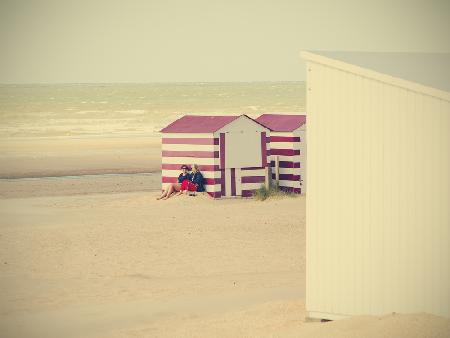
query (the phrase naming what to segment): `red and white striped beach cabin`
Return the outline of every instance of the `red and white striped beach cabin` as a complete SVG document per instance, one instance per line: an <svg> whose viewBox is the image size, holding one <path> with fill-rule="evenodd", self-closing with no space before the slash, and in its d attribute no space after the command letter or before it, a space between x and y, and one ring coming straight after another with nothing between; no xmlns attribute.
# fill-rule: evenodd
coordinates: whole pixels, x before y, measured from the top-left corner
<svg viewBox="0 0 450 338"><path fill-rule="evenodd" d="M198 164L201 171L206 181L205 189L208 194L215 198L226 197L250 197L256 189L268 181L268 153L269 149L268 138L269 130L262 125L246 115L234 116L206 116L186 115L170 124L161 130L162 136L162 182L163 190L168 183L176 182L182 164Z"/></svg>
<svg viewBox="0 0 450 338"><path fill-rule="evenodd" d="M270 129L270 160L272 171L272 179L278 181L281 189L297 193L306 193L306 115L294 114L268 113L260 116L255 120Z"/></svg>

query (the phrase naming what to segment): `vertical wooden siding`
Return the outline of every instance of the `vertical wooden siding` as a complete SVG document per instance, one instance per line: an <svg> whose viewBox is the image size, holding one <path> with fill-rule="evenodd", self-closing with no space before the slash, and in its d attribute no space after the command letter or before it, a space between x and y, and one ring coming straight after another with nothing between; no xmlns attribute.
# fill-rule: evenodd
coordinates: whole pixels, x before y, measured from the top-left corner
<svg viewBox="0 0 450 338"><path fill-rule="evenodd" d="M338 318L346 315L424 312L450 317L450 197L450 102L308 61L307 69L308 152L307 237L307 292L306 307L310 317Z"/></svg>

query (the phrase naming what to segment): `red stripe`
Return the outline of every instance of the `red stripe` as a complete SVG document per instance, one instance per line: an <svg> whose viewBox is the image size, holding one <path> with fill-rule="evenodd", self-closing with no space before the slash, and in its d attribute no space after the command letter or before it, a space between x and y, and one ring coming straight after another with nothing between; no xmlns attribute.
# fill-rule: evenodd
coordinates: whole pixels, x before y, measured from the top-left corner
<svg viewBox="0 0 450 338"><path fill-rule="evenodd" d="M202 171L216 171L220 170L220 169L219 165L198 165L201 172Z"/></svg>
<svg viewBox="0 0 450 338"><path fill-rule="evenodd" d="M266 138L266 134L267 133L263 132L261 134L261 146L262 162L262 167L265 167L267 164L267 149Z"/></svg>
<svg viewBox="0 0 450 338"><path fill-rule="evenodd" d="M280 174L279 177L280 180L295 181L299 181L300 179L300 175L288 174Z"/></svg>
<svg viewBox="0 0 450 338"><path fill-rule="evenodd" d="M288 174L280 174L279 176L279 180L290 181L299 181L300 179L300 175ZM276 179L276 174L272 174L272 179Z"/></svg>
<svg viewBox="0 0 450 338"><path fill-rule="evenodd" d="M219 167L219 165L199 165L200 172L201 171L216 171L220 170ZM162 164L162 169L171 170L180 170L181 168L181 164Z"/></svg>
<svg viewBox="0 0 450 338"><path fill-rule="evenodd" d="M280 136L270 136L270 142L300 142L300 137L281 136Z"/></svg>
<svg viewBox="0 0 450 338"><path fill-rule="evenodd" d="M225 133L220 133L220 165L221 169L225 169Z"/></svg>
<svg viewBox="0 0 450 338"><path fill-rule="evenodd" d="M218 145L219 143L219 139L217 138L162 138L162 144L182 144L203 145Z"/></svg>
<svg viewBox="0 0 450 338"><path fill-rule="evenodd" d="M221 169L221 195L223 196L227 195L224 193L226 192L225 179L225 169Z"/></svg>
<svg viewBox="0 0 450 338"><path fill-rule="evenodd" d="M178 183L178 178L176 177L169 177L163 176L162 179L162 183Z"/></svg>
<svg viewBox="0 0 450 338"><path fill-rule="evenodd" d="M221 197L221 193L219 192L207 192L211 197L215 198L219 198Z"/></svg>
<svg viewBox="0 0 450 338"><path fill-rule="evenodd" d="M183 164L164 164L164 163L161 165L161 169L170 170L180 170L182 165Z"/></svg>
<svg viewBox="0 0 450 338"><path fill-rule="evenodd" d="M236 181L235 172L235 168L231 168L231 194L232 196L236 196Z"/></svg>
<svg viewBox="0 0 450 338"><path fill-rule="evenodd" d="M217 184L220 184L221 182L220 178L204 178L205 184L213 185Z"/></svg>
<svg viewBox="0 0 450 338"><path fill-rule="evenodd" d="M265 168L262 167L244 167L246 168L241 168L241 170L260 170Z"/></svg>
<svg viewBox="0 0 450 338"><path fill-rule="evenodd" d="M286 161L279 161L279 167L282 168L300 168L300 162ZM275 161L271 161L271 167L275 167Z"/></svg>
<svg viewBox="0 0 450 338"><path fill-rule="evenodd" d="M256 190L242 190L242 197L253 197L254 191Z"/></svg>
<svg viewBox="0 0 450 338"><path fill-rule="evenodd" d="M301 188L296 188L280 186L280 190L287 192L297 193L300 194L301 192Z"/></svg>
<svg viewBox="0 0 450 338"><path fill-rule="evenodd" d="M270 154L273 155L280 155L289 156L300 155L300 150L286 149L270 149Z"/></svg>
<svg viewBox="0 0 450 338"><path fill-rule="evenodd" d="M186 157L207 158L218 158L219 156L219 152L217 151L162 151L162 157Z"/></svg>
<svg viewBox="0 0 450 338"><path fill-rule="evenodd" d="M265 176L243 176L242 179L242 183L261 183L265 182Z"/></svg>

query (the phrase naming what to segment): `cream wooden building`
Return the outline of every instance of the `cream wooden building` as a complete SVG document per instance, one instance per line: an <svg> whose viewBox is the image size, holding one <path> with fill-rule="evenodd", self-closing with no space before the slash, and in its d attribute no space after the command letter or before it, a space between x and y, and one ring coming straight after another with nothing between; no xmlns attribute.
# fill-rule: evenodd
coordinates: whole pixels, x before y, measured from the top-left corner
<svg viewBox="0 0 450 338"><path fill-rule="evenodd" d="M306 303L307 316L311 318L337 319L353 315L380 315L394 312L403 313L423 312L450 317L450 59L449 54L302 52L307 68L308 153L307 234L307 272Z"/></svg>

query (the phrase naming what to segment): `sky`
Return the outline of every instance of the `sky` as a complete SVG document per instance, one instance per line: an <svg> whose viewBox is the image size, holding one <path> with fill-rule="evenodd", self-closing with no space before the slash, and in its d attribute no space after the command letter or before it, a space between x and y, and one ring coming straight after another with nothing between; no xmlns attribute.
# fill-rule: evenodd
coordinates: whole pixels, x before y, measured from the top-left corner
<svg viewBox="0 0 450 338"><path fill-rule="evenodd" d="M108 82L186 82L273 81L303 81L305 77L304 64L299 55L300 50L357 51L450 52L450 0L379 0L375 1L337 0L277 0L224 0L220 1L210 0L133 0L126 1L104 0L39 0L0 0L0 83L85 83Z"/></svg>

